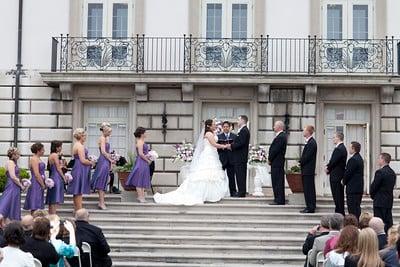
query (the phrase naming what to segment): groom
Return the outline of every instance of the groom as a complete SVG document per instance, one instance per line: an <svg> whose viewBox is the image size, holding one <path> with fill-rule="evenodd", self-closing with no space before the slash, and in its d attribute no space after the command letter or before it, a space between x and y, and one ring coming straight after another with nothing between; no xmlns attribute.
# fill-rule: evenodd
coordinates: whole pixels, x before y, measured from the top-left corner
<svg viewBox="0 0 400 267"><path fill-rule="evenodd" d="M248 118L245 114L238 117L238 125L239 129L235 138L232 144L229 144L227 148L232 150L232 159L235 171L237 186L238 184L238 192L235 197L246 197L246 186L247 166L249 146L250 137L250 133L248 127L247 129Z"/></svg>

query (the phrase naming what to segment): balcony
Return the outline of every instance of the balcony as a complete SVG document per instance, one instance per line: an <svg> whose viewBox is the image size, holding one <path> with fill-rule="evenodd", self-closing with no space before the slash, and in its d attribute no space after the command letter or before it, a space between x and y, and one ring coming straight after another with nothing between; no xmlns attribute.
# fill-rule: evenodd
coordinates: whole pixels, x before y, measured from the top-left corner
<svg viewBox="0 0 400 267"><path fill-rule="evenodd" d="M196 38L191 36L175 37L151 37L139 36L121 39L103 38L90 39L83 37L61 36L52 38L52 57L51 72L108 72L147 73L182 73L186 74L203 73L226 73L273 74L300 75L335 74L349 75L370 74L388 76L398 75L398 52L400 48L399 40L392 38L362 40L349 39L341 40L328 40L315 37L301 38L274 38L266 37L242 39L216 39Z"/></svg>

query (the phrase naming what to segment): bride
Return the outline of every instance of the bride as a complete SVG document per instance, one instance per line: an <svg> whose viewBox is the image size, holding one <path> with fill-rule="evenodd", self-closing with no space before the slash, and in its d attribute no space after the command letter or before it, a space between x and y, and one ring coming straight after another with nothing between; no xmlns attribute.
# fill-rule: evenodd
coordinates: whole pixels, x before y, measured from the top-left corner
<svg viewBox="0 0 400 267"><path fill-rule="evenodd" d="M205 201L210 202L216 202L229 195L229 190L228 179L222 167L218 154L217 149L226 149L227 145L222 145L217 143L218 138L214 133L216 129L216 125L214 120L209 119L205 121L205 126L198 140L192 161L190 165L187 177L179 187L174 191L164 194L155 193L154 198L156 203L179 205L190 205L203 204Z"/></svg>

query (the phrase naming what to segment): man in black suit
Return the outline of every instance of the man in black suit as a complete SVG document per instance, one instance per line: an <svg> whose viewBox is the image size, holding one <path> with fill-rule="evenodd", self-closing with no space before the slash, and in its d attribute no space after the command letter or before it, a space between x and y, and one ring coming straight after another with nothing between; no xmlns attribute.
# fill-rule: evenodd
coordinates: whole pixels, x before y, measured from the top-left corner
<svg viewBox="0 0 400 267"><path fill-rule="evenodd" d="M389 165L391 159L391 155L387 153L381 153L378 160L378 164L380 168L375 173L374 179L370 187L370 195L373 200L373 206L374 216L382 219L385 225L385 233L393 224L392 214L393 200L393 192L396 182L396 175Z"/></svg>
<svg viewBox="0 0 400 267"><path fill-rule="evenodd" d="M78 209L75 214L76 224L76 235L80 237L81 242L87 242L91 247L92 259L93 267L108 267L112 266L112 262L108 254L110 252L110 248L100 228L89 223L89 212L85 209ZM82 266L89 266L88 259L82 258L83 263Z"/></svg>
<svg viewBox="0 0 400 267"><path fill-rule="evenodd" d="M364 191L364 163L362 158L360 154L361 148L360 143L353 141L350 146L350 154L353 156L348 160L343 178L343 183L346 187L346 195L348 210L349 213L354 215L359 219L361 212L361 206L360 208L363 193Z"/></svg>
<svg viewBox="0 0 400 267"><path fill-rule="evenodd" d="M218 149L219 156L222 166L223 170L226 170L229 181L229 184L230 194L232 198L237 192L236 188L235 175L235 171L233 163L233 158L232 151L227 149ZM236 137L236 135L235 134L230 132L231 128L231 126L230 122L226 121L222 123L222 126L223 132L218 135L218 143L223 144L228 144L232 142Z"/></svg>
<svg viewBox="0 0 400 267"><path fill-rule="evenodd" d="M286 135L284 131L284 123L281 121L276 121L274 125L274 131L276 135L270 147L268 157L268 162L271 167L271 175L272 185L274 196L274 202L270 205L285 205L285 182L284 178L285 174L284 170L285 160L285 156L287 144L287 139Z"/></svg>
<svg viewBox="0 0 400 267"><path fill-rule="evenodd" d="M316 161L317 149L317 144L315 140L312 136L314 132L314 126L309 125L304 128L303 135L306 140L306 144L305 145L300 159L300 163L302 180L303 185L306 208L299 212L303 213L314 213L316 208L315 176Z"/></svg>
<svg viewBox="0 0 400 267"><path fill-rule="evenodd" d="M343 133L335 133L333 140L336 147L333 152L330 160L326 167L326 173L330 175L330 184L332 195L335 205L335 213L339 213L345 216L344 205L344 187L342 181L345 170L347 158L347 149L343 143L344 137Z"/></svg>
<svg viewBox="0 0 400 267"><path fill-rule="evenodd" d="M248 153L249 149L250 133L247 127L248 118L245 114L238 117L238 125L239 129L237 135L232 144L229 144L227 148L232 150L232 157L234 165L236 180L238 187L238 192L235 197L246 197L246 185L247 169Z"/></svg>

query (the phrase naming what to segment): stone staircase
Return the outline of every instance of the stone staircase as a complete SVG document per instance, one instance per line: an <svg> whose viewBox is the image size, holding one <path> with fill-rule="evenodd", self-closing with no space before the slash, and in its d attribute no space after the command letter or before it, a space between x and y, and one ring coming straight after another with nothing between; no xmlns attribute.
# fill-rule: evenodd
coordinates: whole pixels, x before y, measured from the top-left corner
<svg viewBox="0 0 400 267"><path fill-rule="evenodd" d="M218 203L211 203L193 207L183 206L157 205L152 202L152 198L148 198L149 203L142 204L123 201L121 195L107 195L107 202L108 210L97 210L97 195L90 195L85 198L85 207L89 209L91 222L102 228L112 249L111 256L116 267L129 266L183 266L187 267L204 266L279 266L283 267L300 266L304 265L304 258L301 249L307 231L314 225L318 224L321 215L333 213L334 207L331 198L318 198L318 208L316 214L300 214L299 210L304 207L297 205L273 206L267 204L273 200L269 198L251 198L239 199L227 198ZM66 196L66 202L59 211L60 216L69 218L72 214L72 205L71 196ZM397 199L394 210L394 221L398 222L400 218L400 203ZM363 201L363 209L372 211L372 202L366 196Z"/></svg>

